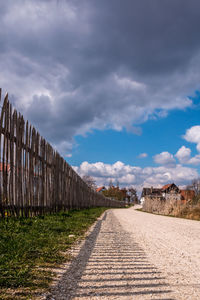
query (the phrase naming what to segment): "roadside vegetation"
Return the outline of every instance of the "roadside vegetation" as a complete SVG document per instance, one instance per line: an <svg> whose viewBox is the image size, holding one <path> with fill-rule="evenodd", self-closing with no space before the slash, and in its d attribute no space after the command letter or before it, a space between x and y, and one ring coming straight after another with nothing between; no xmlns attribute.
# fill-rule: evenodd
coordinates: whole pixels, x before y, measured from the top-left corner
<svg viewBox="0 0 200 300"><path fill-rule="evenodd" d="M186 188L186 190L182 190L182 192L185 191L186 199L185 197L185 202L179 201L175 201L174 203L170 203L167 201L165 202L165 206L170 205L170 211L168 214L164 212L164 214L162 212L163 207L162 206L160 210L158 205L162 202L157 202L153 209L152 210L151 204L150 209L146 209L145 204L142 209L137 209L146 212L157 214L164 215L168 215L172 217L177 217L200 221L200 178L196 179L192 180L190 184ZM155 199L153 197L152 203L154 204ZM191 194L193 196L189 197ZM188 199L187 200L187 195L188 195Z"/></svg>
<svg viewBox="0 0 200 300"><path fill-rule="evenodd" d="M110 180L108 188L107 188L104 186L99 188L103 188L103 190L101 192L105 197L114 199L120 201L126 201L127 204L133 203L135 204L139 202L136 189L132 187L126 188L125 187L121 188L119 187L119 183L117 180L115 186L112 180ZM82 178L88 186L94 190L99 192L95 181L93 177L86 175L85 174Z"/></svg>
<svg viewBox="0 0 200 300"><path fill-rule="evenodd" d="M187 189L190 190L194 191L194 195L195 194L194 198L185 205L181 206L176 216L184 218L196 220L200 220L200 178L198 178L193 180L192 180L191 184L187 186Z"/></svg>
<svg viewBox="0 0 200 300"><path fill-rule="evenodd" d="M180 208L178 213L173 215L174 214L166 215L153 212L151 212L145 211L141 208L135 210L150 214L160 215L168 217L178 218L182 218L194 220L200 221L200 205L197 205L193 206L189 205L187 206L185 205Z"/></svg>
<svg viewBox="0 0 200 300"><path fill-rule="evenodd" d="M179 212L178 212L176 216L179 217L195 220L199 220L200 222L200 202L196 203L190 203L181 207Z"/></svg>
<svg viewBox="0 0 200 300"><path fill-rule="evenodd" d="M89 227L107 208L100 207L81 210L72 210L72 211L30 218L20 218L18 219L10 217L0 220L0 299L31 299L43 290L48 288L54 274L52 271L53 268L70 259L70 257L67 251L77 239L82 238Z"/></svg>
<svg viewBox="0 0 200 300"><path fill-rule="evenodd" d="M132 187L128 188L119 188L119 184L118 181L116 186L113 185L112 179L109 184L109 185L108 189L105 189L102 193L105 197L112 198L121 201L126 201L128 204L133 203L135 204L138 203L139 199L138 201L137 193L136 189Z"/></svg>
<svg viewBox="0 0 200 300"><path fill-rule="evenodd" d="M184 218L194 220L200 221L200 203L187 203L189 204L185 204L178 206L180 207L176 207L176 213L175 213L168 215L164 215L159 213L151 212L146 211L141 208L135 210L140 211L147 213L154 214L155 214L172 217Z"/></svg>

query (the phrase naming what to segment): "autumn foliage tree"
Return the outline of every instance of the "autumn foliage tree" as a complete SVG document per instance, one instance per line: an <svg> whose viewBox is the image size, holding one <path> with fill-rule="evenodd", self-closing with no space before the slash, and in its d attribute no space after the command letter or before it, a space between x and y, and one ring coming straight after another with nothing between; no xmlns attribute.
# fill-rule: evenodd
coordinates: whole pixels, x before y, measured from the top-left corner
<svg viewBox="0 0 200 300"><path fill-rule="evenodd" d="M127 195L127 191L124 187L124 189L120 189L117 185L117 187L113 186L109 186L109 188L107 190L103 191L104 196L106 197L113 198L120 201L126 200Z"/></svg>
<svg viewBox="0 0 200 300"><path fill-rule="evenodd" d="M103 191L104 196L106 197L113 198L120 201L126 201L130 203L138 203L139 201L138 202L137 192L135 188L131 187L127 189L128 188L119 188L119 185L115 186L109 184L109 188L107 190Z"/></svg>

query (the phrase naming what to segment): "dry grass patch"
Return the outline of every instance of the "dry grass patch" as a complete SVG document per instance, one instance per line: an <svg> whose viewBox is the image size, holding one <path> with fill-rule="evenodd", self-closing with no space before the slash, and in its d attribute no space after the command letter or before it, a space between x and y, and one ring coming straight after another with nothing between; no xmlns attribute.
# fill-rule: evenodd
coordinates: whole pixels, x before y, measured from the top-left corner
<svg viewBox="0 0 200 300"><path fill-rule="evenodd" d="M195 205L186 205L186 206L182 208L177 216L180 217L181 217L194 220L200 220L200 203L199 203Z"/></svg>

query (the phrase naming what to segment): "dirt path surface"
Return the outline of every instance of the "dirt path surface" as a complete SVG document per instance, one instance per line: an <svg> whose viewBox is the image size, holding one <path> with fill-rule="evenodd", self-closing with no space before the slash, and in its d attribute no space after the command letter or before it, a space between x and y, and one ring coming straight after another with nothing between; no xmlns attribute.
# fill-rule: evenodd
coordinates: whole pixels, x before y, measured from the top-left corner
<svg viewBox="0 0 200 300"><path fill-rule="evenodd" d="M154 215L141 212L131 209L121 209L109 210L96 223L93 227L85 242L75 249L73 253L75 257L56 285L45 299L84 299L117 299L162 299L166 300L175 299L200 299L200 222Z"/></svg>

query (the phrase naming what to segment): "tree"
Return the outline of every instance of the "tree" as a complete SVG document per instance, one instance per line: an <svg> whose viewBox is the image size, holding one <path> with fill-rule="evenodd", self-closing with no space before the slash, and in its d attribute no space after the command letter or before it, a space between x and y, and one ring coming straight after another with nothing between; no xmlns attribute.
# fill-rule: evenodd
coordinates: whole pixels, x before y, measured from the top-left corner
<svg viewBox="0 0 200 300"><path fill-rule="evenodd" d="M192 180L191 184L187 186L187 190L193 190L195 192L195 196L199 195L200 193L200 178L198 178L193 180Z"/></svg>
<svg viewBox="0 0 200 300"><path fill-rule="evenodd" d="M127 190L125 188L121 189L118 187L116 187L112 185L113 186L109 186L109 188L105 191L103 191L104 196L106 197L113 198L120 201L126 200L127 196Z"/></svg>
<svg viewBox="0 0 200 300"><path fill-rule="evenodd" d="M198 179L194 179L192 182L192 185L193 189L195 192L195 196L198 196L200 193L200 178L196 178Z"/></svg>
<svg viewBox="0 0 200 300"><path fill-rule="evenodd" d="M110 179L109 184L109 185L110 190L113 186L113 182L112 179Z"/></svg>
<svg viewBox="0 0 200 300"><path fill-rule="evenodd" d="M130 201L136 204L139 203L138 197L137 194L137 190L135 188L131 187L128 189L128 194L130 198Z"/></svg>
<svg viewBox="0 0 200 300"><path fill-rule="evenodd" d="M191 185L189 185L187 186L187 190L193 190L195 194L195 195L192 201L194 204L199 202L200 200L200 178L195 178L197 179L192 180Z"/></svg>
<svg viewBox="0 0 200 300"><path fill-rule="evenodd" d="M82 178L83 180L91 189L96 190L96 183L93 177L92 177L88 175L84 175Z"/></svg>

